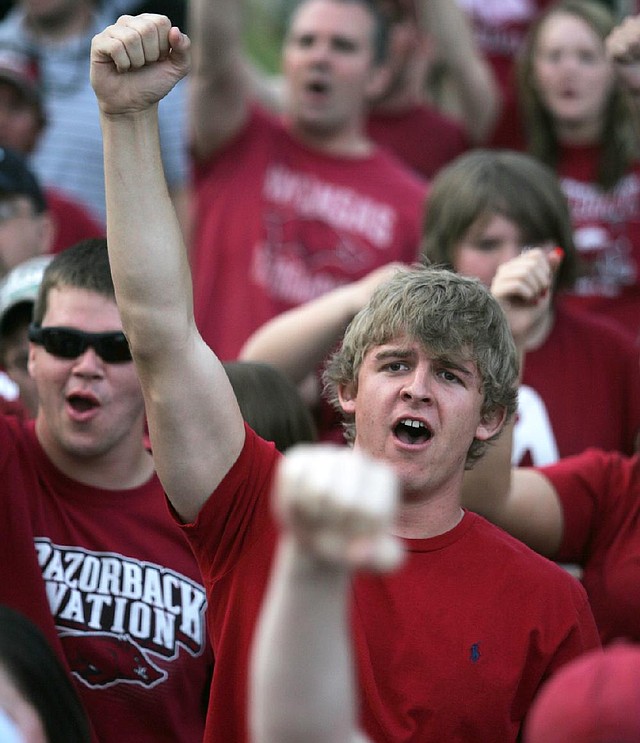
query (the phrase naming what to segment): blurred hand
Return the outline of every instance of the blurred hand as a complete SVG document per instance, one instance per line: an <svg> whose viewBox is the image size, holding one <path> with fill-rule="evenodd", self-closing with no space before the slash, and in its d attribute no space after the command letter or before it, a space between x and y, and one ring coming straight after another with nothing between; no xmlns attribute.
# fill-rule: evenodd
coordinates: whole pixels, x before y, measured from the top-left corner
<svg viewBox="0 0 640 743"><path fill-rule="evenodd" d="M519 348L524 348L531 332L538 327L542 318L551 311L551 301L554 275L563 258L563 251L558 248L545 247L526 250L514 258L500 265L491 284L491 291L505 311L514 340Z"/></svg>
<svg viewBox="0 0 640 743"><path fill-rule="evenodd" d="M400 541L391 535L399 492L399 485L395 474L387 465L347 448L328 445L301 445L290 450L280 463L274 482L274 510L287 535L293 538L307 554L319 560L343 567L384 571L395 568L402 560L402 547Z"/></svg>
<svg viewBox="0 0 640 743"><path fill-rule="evenodd" d="M606 40L606 52L614 64L618 77L631 93L640 96L640 16L627 16L610 34Z"/></svg>

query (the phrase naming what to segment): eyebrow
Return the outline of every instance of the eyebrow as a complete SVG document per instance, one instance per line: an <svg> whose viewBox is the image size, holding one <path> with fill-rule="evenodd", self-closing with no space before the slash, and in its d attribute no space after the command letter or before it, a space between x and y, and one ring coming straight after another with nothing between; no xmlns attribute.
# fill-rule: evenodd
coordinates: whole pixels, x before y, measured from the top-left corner
<svg viewBox="0 0 640 743"><path fill-rule="evenodd" d="M468 368L463 360L455 360L451 357L444 354L432 357L434 362L448 368L454 369L469 378L474 378L474 372ZM390 347L376 352L374 356L374 361L383 361L390 358L405 359L416 355L414 350L401 347Z"/></svg>
<svg viewBox="0 0 640 743"><path fill-rule="evenodd" d="M445 355L442 355L433 360L440 362L444 367L454 369L469 378L473 378L475 375L473 371L469 369L465 366L465 362L461 361L457 361Z"/></svg>
<svg viewBox="0 0 640 743"><path fill-rule="evenodd" d="M384 360L390 358L397 358L404 359L416 354L414 350L400 347L388 347L390 348L383 349L375 353L374 358L376 360Z"/></svg>

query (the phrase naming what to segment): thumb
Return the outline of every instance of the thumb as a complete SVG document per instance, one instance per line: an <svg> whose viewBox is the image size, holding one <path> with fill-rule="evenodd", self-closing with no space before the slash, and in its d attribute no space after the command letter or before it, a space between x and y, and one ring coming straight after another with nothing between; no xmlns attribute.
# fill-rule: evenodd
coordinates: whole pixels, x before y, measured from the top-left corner
<svg viewBox="0 0 640 743"><path fill-rule="evenodd" d="M191 41L188 35L182 32L179 28L174 26L170 29L168 38L170 47L170 55L172 61L178 68L188 70L190 66L190 53Z"/></svg>
<svg viewBox="0 0 640 743"><path fill-rule="evenodd" d="M556 273L563 260L565 255L564 250L560 247L556 247L548 253L548 261L551 268L554 274Z"/></svg>

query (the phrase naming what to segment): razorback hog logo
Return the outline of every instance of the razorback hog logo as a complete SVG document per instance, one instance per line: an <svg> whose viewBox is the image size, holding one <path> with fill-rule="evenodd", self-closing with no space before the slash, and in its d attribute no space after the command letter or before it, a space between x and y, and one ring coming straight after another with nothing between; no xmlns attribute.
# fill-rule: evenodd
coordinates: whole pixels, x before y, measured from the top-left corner
<svg viewBox="0 0 640 743"><path fill-rule="evenodd" d="M151 662L138 645L127 635L116 636L104 633L61 634L65 654L73 674L90 687L106 687L120 683L133 683L147 687L151 687L168 677L167 673Z"/></svg>

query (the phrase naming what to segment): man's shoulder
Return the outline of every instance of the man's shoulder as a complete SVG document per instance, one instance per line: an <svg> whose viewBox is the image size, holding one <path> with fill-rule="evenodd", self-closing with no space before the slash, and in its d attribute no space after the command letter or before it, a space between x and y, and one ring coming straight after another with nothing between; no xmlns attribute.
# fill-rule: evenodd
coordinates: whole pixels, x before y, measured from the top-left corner
<svg viewBox="0 0 640 743"><path fill-rule="evenodd" d="M7 443L11 441L18 442L26 440L27 436L26 427L27 423L26 416L18 413L18 408L14 409L8 405L8 402L3 397L0 409L0 442Z"/></svg>
<svg viewBox="0 0 640 743"><path fill-rule="evenodd" d="M425 196L429 186L429 182L412 169L391 152L382 147L375 145L372 161L373 165L383 174L392 179L395 184L405 187Z"/></svg>
<svg viewBox="0 0 640 743"><path fill-rule="evenodd" d="M485 542L487 553L492 555L496 562L501 562L501 569L506 576L510 571L521 580L528 580L531 587L539 586L555 586L563 590L568 586L577 588L579 593L583 590L577 580L567 571L556 563L534 551L522 542L499 527L493 524L478 514L472 514L475 520L474 529L477 533L477 537Z"/></svg>
<svg viewBox="0 0 640 743"><path fill-rule="evenodd" d="M270 491L274 469L282 454L276 450L275 445L259 436L249 425L245 423L245 439L243 447L238 457L226 473L217 487L213 496L209 498L201 513L213 508L217 510L221 508L232 508L236 502L239 493L243 493L245 497L260 497Z"/></svg>
<svg viewBox="0 0 640 743"><path fill-rule="evenodd" d="M25 476L30 478L35 466L34 456L35 450L35 435L32 421L27 420L25 415L15 414L10 410L0 412L0 470L5 480L12 481L16 478L22 480Z"/></svg>
<svg viewBox="0 0 640 743"><path fill-rule="evenodd" d="M608 451L594 447L590 447L582 452L561 459L556 462L538 468L543 475L551 480L557 490L563 483L571 484L578 480L588 485L592 492L613 494L613 492L623 490L624 494L628 493L637 501L636 494L640 492L640 453L636 453L630 456L618 451ZM601 487L601 483L606 483L607 487ZM614 497L608 495L604 497Z"/></svg>
<svg viewBox="0 0 640 743"><path fill-rule="evenodd" d="M277 143L290 140L291 136L283 123L274 115L256 103L250 106L246 120L232 136L208 155L201 158L194 158L195 175L207 181L212 175L216 178L229 167L232 172L245 169L254 177L258 177L262 171L259 163L267 158Z"/></svg>

